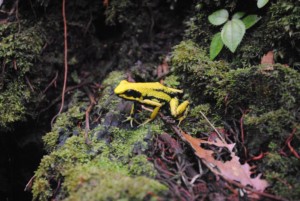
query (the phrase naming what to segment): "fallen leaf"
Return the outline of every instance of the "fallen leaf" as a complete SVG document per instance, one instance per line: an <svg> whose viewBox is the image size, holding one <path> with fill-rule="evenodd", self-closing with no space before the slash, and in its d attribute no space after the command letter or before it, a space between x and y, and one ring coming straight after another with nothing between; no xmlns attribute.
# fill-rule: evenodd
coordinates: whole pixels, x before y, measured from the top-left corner
<svg viewBox="0 0 300 201"><path fill-rule="evenodd" d="M196 155L204 162L209 169L217 175L229 180L238 182L245 186L250 186L257 191L262 192L266 189L265 188L269 186L266 180L261 179L261 174L254 178L251 178L251 167L246 163L242 165L239 161L239 158L233 151L235 144L228 144L224 143L218 138L216 138L215 142L211 142L195 138L183 132L182 134L184 138L191 146L194 150ZM214 157L214 151L202 148L201 145L212 145L216 146L220 148L226 148L229 150L231 158L230 160L224 162L220 160L216 160Z"/></svg>

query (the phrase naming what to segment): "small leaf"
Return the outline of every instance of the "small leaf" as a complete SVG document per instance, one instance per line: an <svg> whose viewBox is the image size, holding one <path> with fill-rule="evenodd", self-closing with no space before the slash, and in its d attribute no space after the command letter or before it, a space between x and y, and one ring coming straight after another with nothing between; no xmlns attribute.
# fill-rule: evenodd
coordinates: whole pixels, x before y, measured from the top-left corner
<svg viewBox="0 0 300 201"><path fill-rule="evenodd" d="M224 43L223 43L221 38L221 34L220 32L216 34L215 34L212 39L210 46L210 59L212 60L219 54L222 49L224 45Z"/></svg>
<svg viewBox="0 0 300 201"><path fill-rule="evenodd" d="M229 14L227 10L225 9L221 9L217 11L216 11L210 15L209 15L208 19L211 24L216 25L220 25L224 23L228 20Z"/></svg>
<svg viewBox="0 0 300 201"><path fill-rule="evenodd" d="M258 22L258 21L262 18L257 16L257 15L249 15L244 18L242 20L245 25L246 29L248 29Z"/></svg>
<svg viewBox="0 0 300 201"><path fill-rule="evenodd" d="M270 0L257 0L257 7L260 8L264 7L269 1Z"/></svg>
<svg viewBox="0 0 300 201"><path fill-rule="evenodd" d="M232 17L232 19L238 19L242 18L245 14L245 12L236 12Z"/></svg>
<svg viewBox="0 0 300 201"><path fill-rule="evenodd" d="M223 26L223 28L221 32L221 37L224 44L229 48L232 53L234 53L237 47L240 43L245 33L245 26L243 22L241 20L237 19L233 19L229 21Z"/></svg>

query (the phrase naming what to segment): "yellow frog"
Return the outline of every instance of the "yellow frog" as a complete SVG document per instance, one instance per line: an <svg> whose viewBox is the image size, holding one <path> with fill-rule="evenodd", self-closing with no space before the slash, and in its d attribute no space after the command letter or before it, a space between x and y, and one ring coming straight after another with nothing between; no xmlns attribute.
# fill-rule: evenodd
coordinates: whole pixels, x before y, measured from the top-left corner
<svg viewBox="0 0 300 201"><path fill-rule="evenodd" d="M143 125L153 120L157 115L161 107L166 104L169 104L170 110L172 116L179 120L179 124L186 116L186 114L189 103L188 101L184 101L179 106L179 99L175 96L184 92L178 89L167 87L163 85L158 82L132 83L125 80L122 80L116 88L115 87L114 93L119 96L119 97L146 105L153 106L154 108L150 118L140 125ZM133 116L134 112L134 104L131 110L131 115L128 119L132 125Z"/></svg>

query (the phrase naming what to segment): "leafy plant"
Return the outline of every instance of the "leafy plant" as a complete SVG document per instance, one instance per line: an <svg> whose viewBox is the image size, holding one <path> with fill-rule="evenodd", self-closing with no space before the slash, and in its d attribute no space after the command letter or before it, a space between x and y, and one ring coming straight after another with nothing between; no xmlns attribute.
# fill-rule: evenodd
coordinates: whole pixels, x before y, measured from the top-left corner
<svg viewBox="0 0 300 201"><path fill-rule="evenodd" d="M218 26L224 24L224 25L221 31L213 36L212 41L210 47L210 59L212 60L219 54L222 49L224 45L229 48L229 50L233 53L235 52L239 44L240 44L247 29L251 27L260 20L260 17L256 15L247 15L246 17L244 12L236 12L229 20L229 12L225 9L220 9L209 15L208 19L211 24Z"/></svg>
<svg viewBox="0 0 300 201"><path fill-rule="evenodd" d="M269 1L270 0L257 0L257 7L260 8L264 7Z"/></svg>

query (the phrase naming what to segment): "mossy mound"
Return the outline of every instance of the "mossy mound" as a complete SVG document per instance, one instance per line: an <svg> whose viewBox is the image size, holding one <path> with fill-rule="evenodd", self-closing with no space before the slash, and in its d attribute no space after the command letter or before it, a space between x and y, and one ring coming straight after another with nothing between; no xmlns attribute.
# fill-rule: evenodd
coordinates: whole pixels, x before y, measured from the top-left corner
<svg viewBox="0 0 300 201"><path fill-rule="evenodd" d="M298 198L295 192L299 191L299 181L294 179L300 177L299 161L289 148L287 148L287 139L293 134L293 139L290 145L294 149L296 153L300 152L299 140L300 132L300 126L299 122L300 118L300 73L292 68L282 64L250 66L243 68L230 69L228 63L218 61L214 62L210 61L205 51L192 41L184 41L175 47L173 52L172 63L176 74L183 79L179 81L184 85L188 86L191 97L195 106L192 110L190 118L195 120L193 122L189 122L191 133L209 132L211 128L207 127L203 121L199 111L203 111L215 125L217 127L226 128L233 141L237 143L237 147L240 152L242 160L247 160L247 157L258 155L263 152L269 154L258 166L266 174L268 179L273 182L274 186L273 192L279 195L286 196L292 199ZM279 181L284 181L294 187L289 189ZM242 154L246 148L247 152L246 155ZM279 155L283 150L285 155ZM282 167L282 161L286 161Z"/></svg>
<svg viewBox="0 0 300 201"><path fill-rule="evenodd" d="M44 156L36 173L33 188L34 199L45 200L52 198L63 200L141 200L147 197L154 199L158 199L158 195L166 191L166 187L154 179L156 172L151 163L146 158L145 152L148 146L148 142L151 138L152 134L159 132L159 127L151 124L150 128L129 129L120 127L122 122L121 115L121 110L116 108L123 107L122 100L112 94L112 90L122 78L122 73L113 71L103 83L105 87L100 96L98 104L90 115L91 118L101 115L101 121L91 123L92 128L88 133L88 139L87 141L85 131L77 126L79 122L83 120L84 112L88 105L83 103L73 103L69 110L58 118L51 132L44 136L45 143L49 154Z"/></svg>

